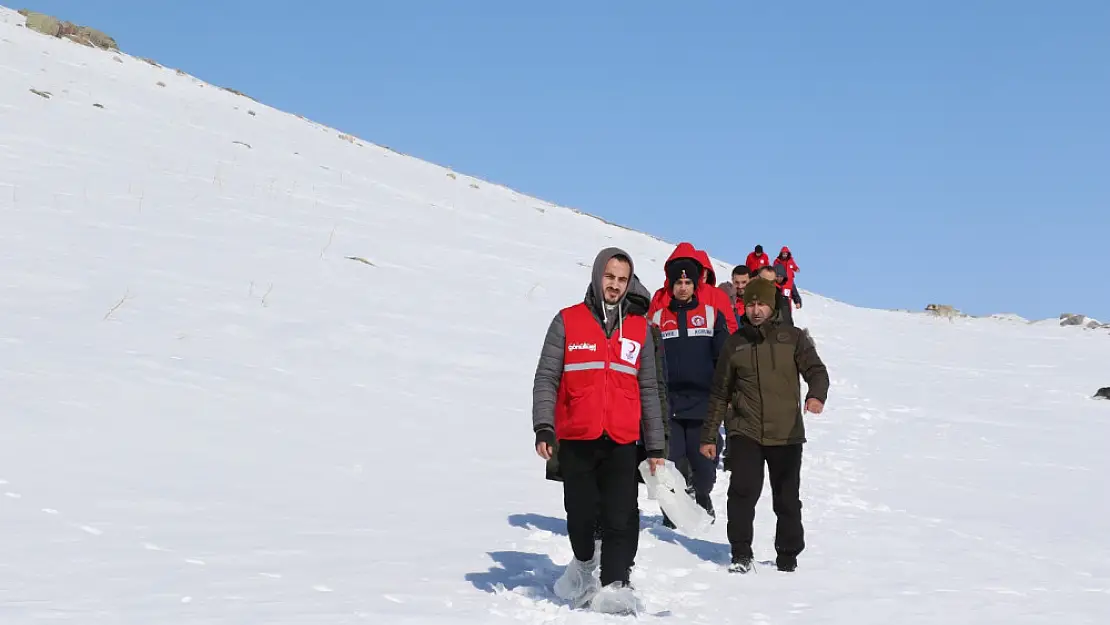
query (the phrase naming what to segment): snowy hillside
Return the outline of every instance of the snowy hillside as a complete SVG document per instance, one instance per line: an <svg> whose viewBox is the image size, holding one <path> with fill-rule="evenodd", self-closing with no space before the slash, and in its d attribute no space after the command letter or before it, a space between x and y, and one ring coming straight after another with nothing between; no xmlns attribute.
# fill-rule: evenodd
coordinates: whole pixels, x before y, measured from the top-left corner
<svg viewBox="0 0 1110 625"><path fill-rule="evenodd" d="M554 600L549 586L570 558L559 485L548 481L531 445L531 378L547 324L558 309L582 297L595 251L608 244L630 250L648 287L658 287L672 245L364 142L164 68L28 31L15 11L0 10L0 581L0 623L159 624L391 624L601 623L625 620L571 611ZM1018 623L1074 624L1110 622L1109 486L1110 403L1087 398L1110 381L1110 345L1105 334L987 319L946 319L861 309L809 295L797 321L810 327L834 380L827 411L811 419L802 486L808 545L796 574L726 575L725 473L714 496L721 519L706 537L692 538L661 528L658 507L641 497L645 524L633 579L651 612L640 620L679 623ZM757 559L773 558L773 516L766 490L756 520Z"/></svg>

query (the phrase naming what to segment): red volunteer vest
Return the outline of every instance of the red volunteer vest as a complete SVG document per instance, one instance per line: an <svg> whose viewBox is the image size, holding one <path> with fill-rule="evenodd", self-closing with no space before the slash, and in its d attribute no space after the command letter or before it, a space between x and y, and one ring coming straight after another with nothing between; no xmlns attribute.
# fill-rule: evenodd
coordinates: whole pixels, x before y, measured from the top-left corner
<svg viewBox="0 0 1110 625"><path fill-rule="evenodd" d="M565 329L564 364L555 410L555 436L561 440L594 440L606 433L617 444L633 443L640 438L641 405L638 378L641 352L648 333L647 319L643 316L631 315L624 318L622 330L607 338L603 329L586 304L582 303L561 311Z"/></svg>

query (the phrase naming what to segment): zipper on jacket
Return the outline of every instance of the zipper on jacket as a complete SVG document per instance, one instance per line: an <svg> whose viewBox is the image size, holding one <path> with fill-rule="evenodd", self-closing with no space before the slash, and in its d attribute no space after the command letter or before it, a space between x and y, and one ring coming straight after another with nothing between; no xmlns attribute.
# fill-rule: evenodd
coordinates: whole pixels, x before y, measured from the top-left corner
<svg viewBox="0 0 1110 625"><path fill-rule="evenodd" d="M765 439L765 403L762 390L761 375L758 354L758 343L752 351L756 366L757 384L760 401L760 411L759 415L760 423L760 439L759 444L763 446ZM765 342L765 336L762 341ZM757 328L757 332L760 330Z"/></svg>
<svg viewBox="0 0 1110 625"><path fill-rule="evenodd" d="M605 356L606 360L602 375L602 401L603 401L601 418L602 426L602 430L601 437L604 439L607 435L607 428L610 410L608 403L609 397L607 391L608 380L611 368L611 352L612 348L611 341L611 335L608 335L608 329L603 326L603 336L605 336Z"/></svg>
<svg viewBox="0 0 1110 625"><path fill-rule="evenodd" d="M777 363L774 355L774 351L773 346L770 346L770 351L772 366L773 371L778 369L777 368ZM764 337L765 342L766 341L766 337Z"/></svg>

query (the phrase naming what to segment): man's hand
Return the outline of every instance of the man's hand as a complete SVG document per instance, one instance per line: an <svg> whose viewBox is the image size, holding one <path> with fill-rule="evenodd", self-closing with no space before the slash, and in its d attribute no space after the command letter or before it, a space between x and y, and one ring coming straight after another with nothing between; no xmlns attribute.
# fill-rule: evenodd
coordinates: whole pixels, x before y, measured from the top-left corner
<svg viewBox="0 0 1110 625"><path fill-rule="evenodd" d="M796 309L800 310L801 308L802 310L802 305L803 304L800 303L796 304Z"/></svg>
<svg viewBox="0 0 1110 625"><path fill-rule="evenodd" d="M717 453L715 444L702 444L699 449L700 453L706 458L711 460L716 457L716 453Z"/></svg>
<svg viewBox="0 0 1110 625"><path fill-rule="evenodd" d="M553 454L553 449L548 443L544 442L536 443L536 451L539 456L545 460L550 460Z"/></svg>
<svg viewBox="0 0 1110 625"><path fill-rule="evenodd" d="M648 458L649 467L651 475L655 475L657 470L665 465L665 458Z"/></svg>
<svg viewBox="0 0 1110 625"><path fill-rule="evenodd" d="M810 413L817 414L822 414L824 406L822 402L814 398L806 399L805 406L805 411Z"/></svg>

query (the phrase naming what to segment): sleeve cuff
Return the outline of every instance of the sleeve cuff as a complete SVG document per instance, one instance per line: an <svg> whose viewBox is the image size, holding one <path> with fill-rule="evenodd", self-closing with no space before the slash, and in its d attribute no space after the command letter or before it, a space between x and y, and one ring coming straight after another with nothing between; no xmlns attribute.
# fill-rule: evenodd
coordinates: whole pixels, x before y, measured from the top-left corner
<svg viewBox="0 0 1110 625"><path fill-rule="evenodd" d="M555 432L553 430L546 428L542 428L535 431L535 444L545 443L553 447L556 442Z"/></svg>
<svg viewBox="0 0 1110 625"><path fill-rule="evenodd" d="M664 454L663 450L651 450L647 452L648 458L663 458Z"/></svg>

